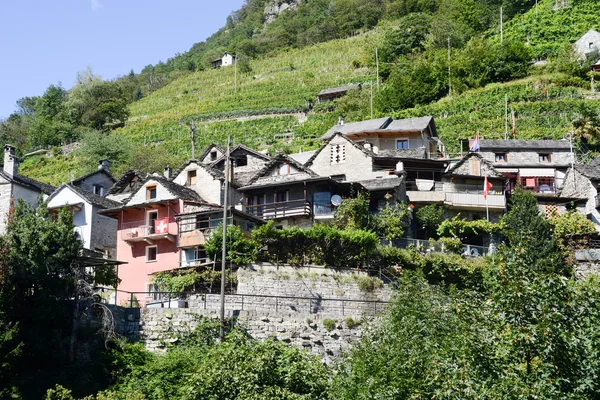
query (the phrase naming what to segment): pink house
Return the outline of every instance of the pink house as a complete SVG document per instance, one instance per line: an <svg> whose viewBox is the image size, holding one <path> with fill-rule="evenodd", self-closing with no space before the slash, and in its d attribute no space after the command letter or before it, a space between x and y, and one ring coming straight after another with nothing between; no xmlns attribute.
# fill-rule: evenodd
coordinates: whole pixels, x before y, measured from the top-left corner
<svg viewBox="0 0 600 400"><path fill-rule="evenodd" d="M151 274L162 271L174 269L180 267L180 254L177 241L178 230L175 216L183 211L185 203L202 204L202 199L194 190L177 184L160 175L147 175L134 171L129 171L109 190L108 197L114 200L120 200L124 205L102 211L104 215L112 216L118 220L117 237L117 259L128 263L119 268L118 274L121 280L118 290L134 293L141 306L152 299ZM117 298L117 304L128 305L131 298L127 293L119 292Z"/></svg>

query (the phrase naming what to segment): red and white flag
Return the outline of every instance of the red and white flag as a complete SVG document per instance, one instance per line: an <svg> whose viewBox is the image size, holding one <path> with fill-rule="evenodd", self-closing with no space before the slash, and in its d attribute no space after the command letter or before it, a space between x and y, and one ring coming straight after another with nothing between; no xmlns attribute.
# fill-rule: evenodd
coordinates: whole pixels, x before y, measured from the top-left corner
<svg viewBox="0 0 600 400"><path fill-rule="evenodd" d="M163 219L158 219L154 221L154 226L156 235L157 234L166 234L168 233L169 223L168 218L161 218Z"/></svg>
<svg viewBox="0 0 600 400"><path fill-rule="evenodd" d="M488 180L487 175L484 180L484 186L483 195L484 199L487 199L487 193L491 190L493 186Z"/></svg>

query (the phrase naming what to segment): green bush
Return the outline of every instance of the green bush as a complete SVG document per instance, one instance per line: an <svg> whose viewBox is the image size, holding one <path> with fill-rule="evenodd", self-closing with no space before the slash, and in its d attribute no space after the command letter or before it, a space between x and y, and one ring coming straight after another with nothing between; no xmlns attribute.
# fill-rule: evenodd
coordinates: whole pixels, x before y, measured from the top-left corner
<svg viewBox="0 0 600 400"><path fill-rule="evenodd" d="M379 278L368 276L355 275L354 277L358 286L360 291L367 293L370 293L377 289L383 287L383 282Z"/></svg>
<svg viewBox="0 0 600 400"><path fill-rule="evenodd" d="M323 320L323 326L326 330L330 332L333 331L336 327L337 321L329 318L327 318Z"/></svg>
<svg viewBox="0 0 600 400"><path fill-rule="evenodd" d="M351 317L347 317L344 321L345 324L348 329L352 329L356 327L361 325L361 321L359 320L355 320Z"/></svg>

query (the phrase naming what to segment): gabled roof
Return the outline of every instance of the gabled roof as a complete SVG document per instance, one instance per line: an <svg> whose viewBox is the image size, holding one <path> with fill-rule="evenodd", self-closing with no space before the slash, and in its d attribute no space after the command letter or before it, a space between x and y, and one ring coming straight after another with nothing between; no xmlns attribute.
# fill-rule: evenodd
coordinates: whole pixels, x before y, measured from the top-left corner
<svg viewBox="0 0 600 400"><path fill-rule="evenodd" d="M379 178L367 180L357 182L366 189L370 191L387 190L394 189L402 184L403 179L398 177L390 177L386 178Z"/></svg>
<svg viewBox="0 0 600 400"><path fill-rule="evenodd" d="M549 151L556 150L570 150L570 144L568 140L517 140L513 139L503 140L488 140L482 139L479 141L480 151L493 150L543 150Z"/></svg>
<svg viewBox="0 0 600 400"><path fill-rule="evenodd" d="M385 150L380 150L376 154L376 158L394 158L401 159L405 158L418 159L427 159L427 150L423 147L418 148L410 149Z"/></svg>
<svg viewBox="0 0 600 400"><path fill-rule="evenodd" d="M324 140L330 138L336 133L341 133L346 135L360 132L377 130L386 128L392 121L391 117L383 117L385 118L374 119L340 125L336 125L327 131L320 139Z"/></svg>
<svg viewBox="0 0 600 400"><path fill-rule="evenodd" d="M264 177L275 167L280 163L286 163L295 168L299 171L303 173L308 175L313 178L319 177L319 175L303 165L299 163L290 157L282 153L279 153L268 163L260 170L256 174L247 184L249 186L257 182L260 178ZM293 177L294 173L290 175L285 175L290 179L283 179L287 182L297 180Z"/></svg>
<svg viewBox="0 0 600 400"><path fill-rule="evenodd" d="M222 153L224 154L225 153L225 149L224 149L220 146L214 143L213 143L208 146L198 158L199 163L200 162L203 162L204 158L205 158L209 155L213 148L218 150Z"/></svg>
<svg viewBox="0 0 600 400"><path fill-rule="evenodd" d="M19 174L11 176L2 169L0 171L0 175L6 179L6 180L34 190L35 191L43 193L49 195L53 193L56 188L52 186L33 179Z"/></svg>
<svg viewBox="0 0 600 400"><path fill-rule="evenodd" d="M142 184L143 187L147 182L152 180L156 181L165 188L178 199L191 201L204 202L198 193L191 189L173 182L161 175L154 175L154 174L146 177Z"/></svg>
<svg viewBox="0 0 600 400"><path fill-rule="evenodd" d="M77 185L81 182L90 177L97 174L102 173L106 174L109 178L109 179L113 181L113 185L116 181L116 180L106 169L102 168L100 169L96 169L96 170L76 179L71 182L73 185Z"/></svg>
<svg viewBox="0 0 600 400"><path fill-rule="evenodd" d="M449 175L454 175L454 172L460 167L468 160L472 158L478 158L482 164L486 165L493 173L493 175L487 177L493 177L500 178L504 176L494 167L492 163L484 158L479 154L475 152L470 152L463 157L460 161L450 167L444 175L448 176ZM484 178L484 175L480 175L481 178ZM467 176L473 176L472 174Z"/></svg>
<svg viewBox="0 0 600 400"><path fill-rule="evenodd" d="M342 133L336 132L324 142L322 146L317 150L314 153L310 158L304 165L305 167L310 166L323 149L337 136L344 138L347 142L367 156L372 158L376 157L376 154L351 140L346 136Z"/></svg>
<svg viewBox="0 0 600 400"><path fill-rule="evenodd" d="M384 130L399 132L420 132L426 129L431 126L432 128L432 134L435 138L437 135L437 131L436 131L434 118L431 116L423 116L425 117L408 118L396 120L392 121Z"/></svg>
<svg viewBox="0 0 600 400"><path fill-rule="evenodd" d="M343 86L334 88L330 88L321 90L318 94L318 96L326 95L329 94L344 93L352 89L360 89L362 85L358 84L350 84Z"/></svg>
<svg viewBox="0 0 600 400"><path fill-rule="evenodd" d="M268 155L261 153L246 146L242 144L239 144L230 149L230 157L235 157L235 153L242 152L246 152L246 154L250 154L257 158L263 159L265 161L269 161L272 159ZM224 161L226 154L225 156L226 151L223 151L224 154L211 164L209 165L214 168L217 165Z"/></svg>
<svg viewBox="0 0 600 400"><path fill-rule="evenodd" d="M123 174L113 185L107 192L107 195L117 194L127 186L135 177L139 178L141 182L149 175L147 174L135 169L130 169Z"/></svg>
<svg viewBox="0 0 600 400"><path fill-rule="evenodd" d="M295 160L296 161L302 164L304 164L313 156L316 151L317 150L314 150L310 151L306 151L298 153L289 154L288 156Z"/></svg>
<svg viewBox="0 0 600 400"><path fill-rule="evenodd" d="M65 188L69 189L78 195L84 200L89 203L102 209L108 209L118 207L122 204L106 198L81 188L69 183L70 184L63 184L50 195L49 200L53 199L53 198Z"/></svg>
<svg viewBox="0 0 600 400"><path fill-rule="evenodd" d="M207 165L201 163L200 161L191 159L186 162L179 167L175 172L174 170L173 176L171 180L175 179L184 169L192 163L195 163L198 167L203 169L206 171L216 179L223 179L224 177L223 172L217 169L211 167Z"/></svg>
<svg viewBox="0 0 600 400"><path fill-rule="evenodd" d="M583 164L575 164L574 167L576 171L577 171L589 179L593 181L600 181L600 165L598 164L591 164L587 165Z"/></svg>

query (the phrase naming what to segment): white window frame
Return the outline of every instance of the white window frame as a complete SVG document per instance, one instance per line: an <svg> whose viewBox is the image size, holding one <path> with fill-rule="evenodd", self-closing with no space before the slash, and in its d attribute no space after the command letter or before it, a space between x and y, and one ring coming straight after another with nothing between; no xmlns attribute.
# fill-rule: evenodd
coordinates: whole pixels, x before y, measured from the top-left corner
<svg viewBox="0 0 600 400"><path fill-rule="evenodd" d="M94 184L93 187L93 193L98 195L103 196L104 194L104 188L102 185Z"/></svg>
<svg viewBox="0 0 600 400"><path fill-rule="evenodd" d="M145 262L148 263L152 263L157 262L158 256L158 252L157 245L149 245L145 247ZM156 250L155 260L149 260L149 249L152 249L150 248L155 248Z"/></svg>
<svg viewBox="0 0 600 400"><path fill-rule="evenodd" d="M152 210L150 210L146 211L146 219L145 221L147 229L147 233L149 234L152 232L154 232L154 228L153 223L151 226L150 219L150 215L152 214L156 214L156 219L160 218L159 217L158 214L158 210L154 209Z"/></svg>

